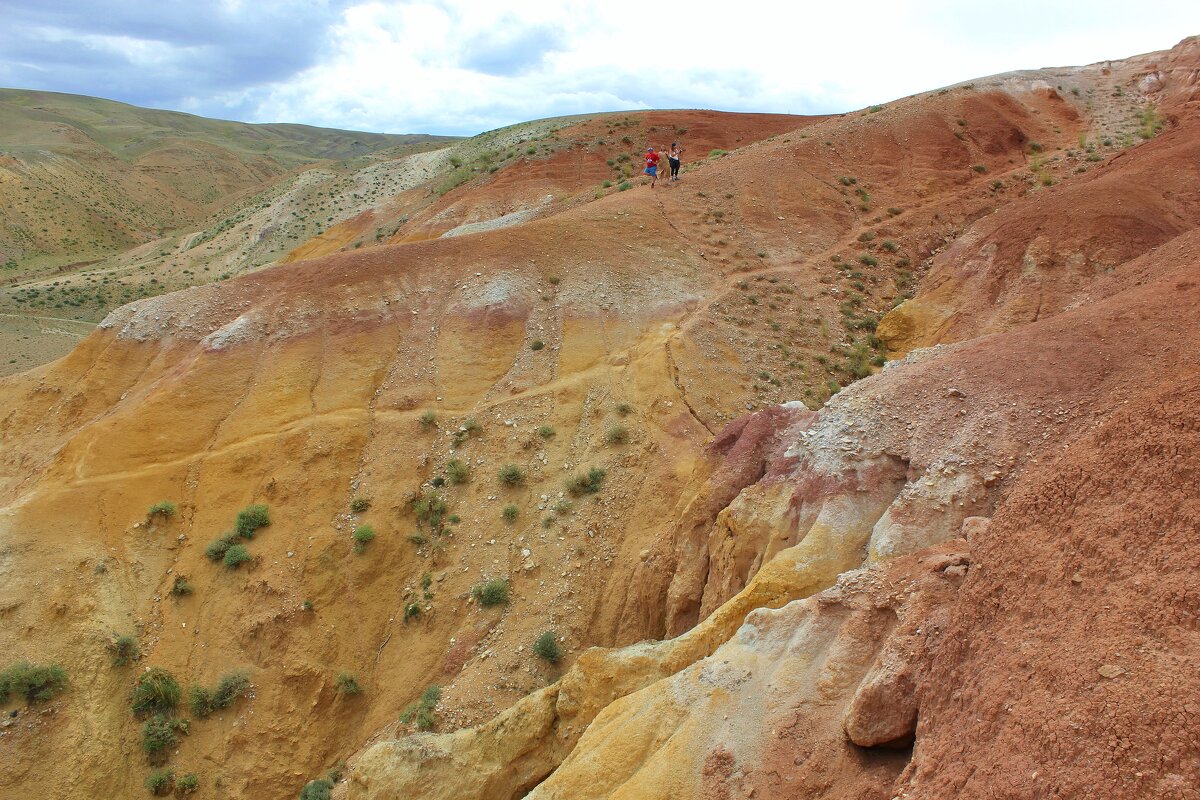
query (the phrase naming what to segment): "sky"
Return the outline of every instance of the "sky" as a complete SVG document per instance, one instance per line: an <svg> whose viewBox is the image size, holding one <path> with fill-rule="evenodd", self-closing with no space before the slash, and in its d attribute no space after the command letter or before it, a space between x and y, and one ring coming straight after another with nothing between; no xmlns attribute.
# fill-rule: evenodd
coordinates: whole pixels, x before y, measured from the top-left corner
<svg viewBox="0 0 1200 800"><path fill-rule="evenodd" d="M521 121L576 113L653 108L689 108L805 114L847 111L978 77L1016 69L1083 64L1169 48L1186 36L1200 34L1200 1L1157 0L1145 6L1107 0L984 3L937 1L828 0L824 2L745 0L672 4L528 0L517 2L466 0L104 0L0 0L0 86L66 92L244 122L289 122L378 132L470 135Z"/></svg>

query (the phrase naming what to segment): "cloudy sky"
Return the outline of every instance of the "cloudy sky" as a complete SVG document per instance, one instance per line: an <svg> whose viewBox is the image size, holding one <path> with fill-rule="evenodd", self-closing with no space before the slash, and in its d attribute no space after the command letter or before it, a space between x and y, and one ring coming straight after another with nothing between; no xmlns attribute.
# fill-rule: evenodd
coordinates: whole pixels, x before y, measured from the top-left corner
<svg viewBox="0 0 1200 800"><path fill-rule="evenodd" d="M0 0L0 85L75 93L247 122L294 122L371 131L471 134L527 119L604 110L695 107L727 110L814 113L844 111L948 84L1011 69L1080 64L1168 48L1187 35L1200 34L1200 2L1164 0L1139 5L1109 0L971 3L960 0L743 1L640 4L567 0L376 0L104 0Z"/></svg>

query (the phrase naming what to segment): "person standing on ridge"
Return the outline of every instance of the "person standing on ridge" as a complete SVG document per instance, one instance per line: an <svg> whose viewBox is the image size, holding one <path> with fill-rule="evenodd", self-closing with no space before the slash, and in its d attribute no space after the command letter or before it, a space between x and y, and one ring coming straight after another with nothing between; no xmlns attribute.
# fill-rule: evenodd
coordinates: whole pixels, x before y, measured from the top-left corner
<svg viewBox="0 0 1200 800"><path fill-rule="evenodd" d="M657 167L661 157L655 151L653 147L648 147L646 153L646 167L643 173L652 177L650 188L654 188L657 180Z"/></svg>
<svg viewBox="0 0 1200 800"><path fill-rule="evenodd" d="M684 149L680 147L677 142L672 142L668 155L668 159L670 167L670 181L679 181L678 174L681 162L681 155Z"/></svg>

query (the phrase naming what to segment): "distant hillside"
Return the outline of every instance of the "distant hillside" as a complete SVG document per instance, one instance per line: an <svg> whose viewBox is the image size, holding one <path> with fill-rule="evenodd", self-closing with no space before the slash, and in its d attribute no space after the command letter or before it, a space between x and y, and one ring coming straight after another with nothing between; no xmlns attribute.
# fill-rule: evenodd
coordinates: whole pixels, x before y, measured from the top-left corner
<svg viewBox="0 0 1200 800"><path fill-rule="evenodd" d="M389 151L392 156L438 146L453 138L355 132L288 124L253 125L136 107L103 99L55 93L0 88L0 261L10 276L70 263L97 259L152 240L176 229L193 228L233 200L265 189L312 163L361 157Z"/></svg>

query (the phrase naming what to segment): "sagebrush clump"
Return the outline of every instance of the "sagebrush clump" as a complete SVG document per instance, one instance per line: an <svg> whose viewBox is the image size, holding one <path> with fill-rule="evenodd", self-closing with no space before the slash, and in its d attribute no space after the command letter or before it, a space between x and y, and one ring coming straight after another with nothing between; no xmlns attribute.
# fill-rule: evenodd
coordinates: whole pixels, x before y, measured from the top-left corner
<svg viewBox="0 0 1200 800"><path fill-rule="evenodd" d="M541 634L535 642L533 646L533 650L536 655L552 664L558 663L562 656L562 652L557 640L557 633L551 629Z"/></svg>
<svg viewBox="0 0 1200 800"><path fill-rule="evenodd" d="M577 475L567 480L566 488L569 493L574 496L597 493L607 473L603 468L591 467L586 474Z"/></svg>
<svg viewBox="0 0 1200 800"><path fill-rule="evenodd" d="M472 595L484 606L492 606L507 603L509 599L509 585L507 580L498 578L488 580L475 585L472 589Z"/></svg>
<svg viewBox="0 0 1200 800"><path fill-rule="evenodd" d="M204 718L216 711L228 708L239 698L248 694L251 688L248 671L243 670L228 672L220 678L216 686L211 691L199 685L191 685L189 692L189 708L195 717Z"/></svg>
<svg viewBox="0 0 1200 800"><path fill-rule="evenodd" d="M269 511L267 506L263 504L254 504L245 508L238 513L235 525L235 532L238 536L248 539L253 538L257 530L270 525Z"/></svg>
<svg viewBox="0 0 1200 800"><path fill-rule="evenodd" d="M414 722L419 730L426 731L433 730L436 724L434 712L441 699L441 688L437 685L431 685L422 692L421 697L403 711L399 718L402 723Z"/></svg>
<svg viewBox="0 0 1200 800"><path fill-rule="evenodd" d="M155 713L167 714L177 707L182 694L180 686L172 674L164 668L154 667L141 674L135 682L131 700L131 706L134 713L140 715Z"/></svg>
<svg viewBox="0 0 1200 800"><path fill-rule="evenodd" d="M335 679L335 689L340 696L352 696L360 694L363 690L357 678L354 674L347 672L340 672Z"/></svg>
<svg viewBox="0 0 1200 800"><path fill-rule="evenodd" d="M55 695L65 691L69 683L65 670L60 665L36 665L26 661L21 661L11 665L0 672L0 704L7 702L12 695L23 696L28 704L47 701Z"/></svg>
<svg viewBox="0 0 1200 800"><path fill-rule="evenodd" d="M376 534L372 526L368 525L360 525L354 529L353 534L355 552L360 554L365 552L366 546L375 538Z"/></svg>

